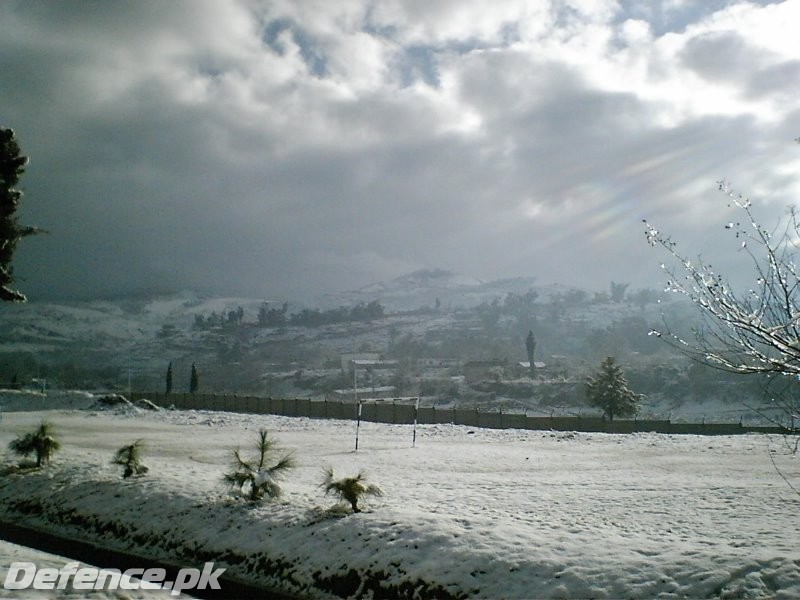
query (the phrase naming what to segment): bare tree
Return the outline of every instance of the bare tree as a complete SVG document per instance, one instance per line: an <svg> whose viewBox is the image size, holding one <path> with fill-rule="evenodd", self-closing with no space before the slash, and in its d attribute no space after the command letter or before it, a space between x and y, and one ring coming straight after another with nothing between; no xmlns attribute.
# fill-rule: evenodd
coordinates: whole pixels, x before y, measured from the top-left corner
<svg viewBox="0 0 800 600"><path fill-rule="evenodd" d="M752 268L752 280L739 290L724 276L703 260L692 260L678 249L676 242L646 221L645 234L650 245L662 248L674 259L679 269L663 266L669 277L667 290L684 296L698 307L702 318L701 324L685 336L672 330L668 323L650 333L660 337L689 357L719 369L735 373L800 376L800 274L794 257L800 241L800 222L795 208L789 208L785 217L772 230L762 226L755 217L750 200L732 191L726 181L719 181L719 189L729 197L731 206L741 215L740 220L723 225L734 238L736 249L747 257ZM792 422L796 422L797 406L792 397L779 399Z"/></svg>

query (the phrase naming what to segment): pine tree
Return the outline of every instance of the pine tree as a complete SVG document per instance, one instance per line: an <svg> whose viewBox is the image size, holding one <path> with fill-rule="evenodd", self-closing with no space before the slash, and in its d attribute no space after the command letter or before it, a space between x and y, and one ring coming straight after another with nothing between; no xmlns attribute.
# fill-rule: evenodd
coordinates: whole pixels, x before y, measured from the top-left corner
<svg viewBox="0 0 800 600"><path fill-rule="evenodd" d="M638 411L641 395L635 393L628 388L628 383L620 366L615 363L615 359L609 356L602 363L599 371L593 376L587 377L587 396L591 405L602 409L605 417L613 421L615 416L624 417L634 416Z"/></svg>
<svg viewBox="0 0 800 600"><path fill-rule="evenodd" d="M22 193L16 186L25 169L28 160L26 156L21 155L21 151L15 139L15 135L13 130L0 127L0 301L23 302L27 299L24 294L10 287L14 282L12 263L13 254L19 240L23 237L41 232L37 228L20 226L15 215L22 197Z"/></svg>
<svg viewBox="0 0 800 600"><path fill-rule="evenodd" d="M190 384L189 389L190 393L196 393L198 389L199 385L199 377L197 369L195 364L193 363L191 367Z"/></svg>
<svg viewBox="0 0 800 600"><path fill-rule="evenodd" d="M233 469L223 475L223 480L233 487L238 487L243 493L246 486L249 486L248 499L252 501L258 501L265 497L273 499L280 497L281 489L277 482L280 477L295 466L295 462L291 454L287 454L270 466L268 465L277 449L274 441L269 438L267 430L260 429L258 435L255 446L258 455L253 459L248 460L243 457L239 447L233 451Z"/></svg>

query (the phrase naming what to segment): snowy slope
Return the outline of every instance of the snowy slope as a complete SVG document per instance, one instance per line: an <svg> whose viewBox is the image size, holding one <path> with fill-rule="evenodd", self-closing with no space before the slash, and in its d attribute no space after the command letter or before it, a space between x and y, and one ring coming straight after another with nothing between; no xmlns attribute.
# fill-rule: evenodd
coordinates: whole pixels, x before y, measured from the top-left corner
<svg viewBox="0 0 800 600"><path fill-rule="evenodd" d="M106 545L158 555L227 557L231 571L264 585L278 585L262 568L270 559L288 579L288 591L322 598L335 589L357 596L370 581L385 591L416 590L421 595L485 598L594 597L800 597L800 553L796 518L800 500L771 465L771 455L790 482L800 483L800 466L779 437L755 436L720 437L586 434L472 429L449 425L421 426L413 449L410 427L363 423L358 453L353 451L355 423L190 411L108 413L85 411L3 412L0 446L46 417L59 429L64 448L52 466L42 473L0 477L3 516L41 524L75 535L86 530L69 524L68 515L82 515ZM293 450L300 465L284 485L284 499L250 508L219 483L232 446L246 446L260 427L267 427L285 448ZM327 512L333 501L322 496L318 487L324 465L346 475L364 468L371 480L384 488L385 496L371 501L365 513L344 515ZM139 480L122 482L109 460L115 448L136 438L145 439L151 473ZM43 516L21 513L36 504Z"/></svg>

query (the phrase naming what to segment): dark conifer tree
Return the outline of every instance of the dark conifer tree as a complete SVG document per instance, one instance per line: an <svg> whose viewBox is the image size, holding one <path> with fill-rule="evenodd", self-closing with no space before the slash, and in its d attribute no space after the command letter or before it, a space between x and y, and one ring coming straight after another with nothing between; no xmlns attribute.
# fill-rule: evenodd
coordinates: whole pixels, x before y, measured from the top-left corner
<svg viewBox="0 0 800 600"><path fill-rule="evenodd" d="M599 371L593 376L587 377L587 396L591 405L601 408L608 419L613 420L615 416L624 417L634 416L638 411L641 395L635 393L628 388L628 383L620 366L616 364L613 357L607 357L603 362Z"/></svg>
<svg viewBox="0 0 800 600"><path fill-rule="evenodd" d="M526 349L529 362L529 367L531 376L533 376L535 368L534 363L534 359L536 344L535 337L531 329L526 339Z"/></svg>
<svg viewBox="0 0 800 600"><path fill-rule="evenodd" d="M167 369L166 378L166 394L168 395L171 393L173 384L173 378L172 363L170 362Z"/></svg>
<svg viewBox="0 0 800 600"><path fill-rule="evenodd" d="M27 299L24 294L10 287L14 282L12 263L13 254L19 240L23 237L40 232L37 228L20 226L15 215L22 197L22 192L16 188L19 178L24 172L28 159L22 155L13 130L0 127L0 301L23 302Z"/></svg>
<svg viewBox="0 0 800 600"><path fill-rule="evenodd" d="M199 377L197 369L195 364L193 363L191 367L190 386L190 393L196 393L198 389L199 385Z"/></svg>

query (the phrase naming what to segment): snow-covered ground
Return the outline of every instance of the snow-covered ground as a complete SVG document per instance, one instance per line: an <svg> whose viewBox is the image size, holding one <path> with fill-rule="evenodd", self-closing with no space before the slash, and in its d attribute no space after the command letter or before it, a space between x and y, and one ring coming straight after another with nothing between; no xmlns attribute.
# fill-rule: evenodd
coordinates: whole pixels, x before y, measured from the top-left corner
<svg viewBox="0 0 800 600"><path fill-rule="evenodd" d="M280 581L267 573L271 568L282 573L284 590L304 596L324 597L336 589L349 595L414 592L421 597L517 598L800 597L799 497L773 467L800 488L800 465L781 436L754 435L723 437L589 434L511 430L485 430L448 425L420 425L413 448L411 427L362 422L358 452L354 452L355 422L190 411L90 410L59 410L44 400L30 412L10 412L18 398L0 397L6 407L0 422L0 448L45 418L54 424L64 448L43 472L0 476L0 516L75 536L92 536L111 547L179 561L211 556L230 573L262 585L277 586ZM298 466L283 483L284 498L253 507L230 494L220 481L235 445L247 449L259 428L264 428L297 458ZM381 486L385 496L371 500L361 515L328 511L334 501L321 495L322 470L329 465L341 476L365 470L369 480ZM117 447L143 438L149 475L125 482L109 460Z"/></svg>

